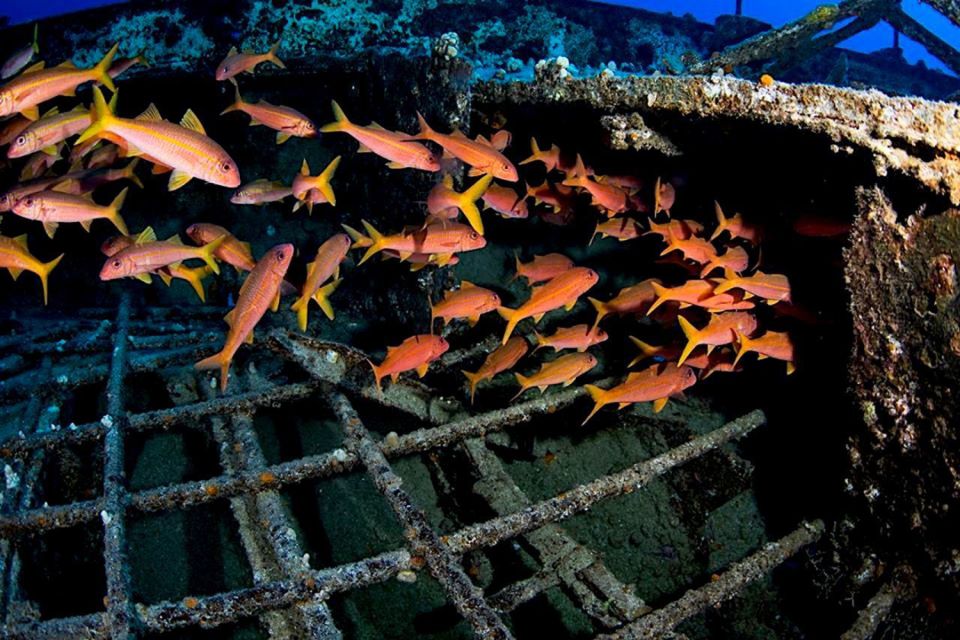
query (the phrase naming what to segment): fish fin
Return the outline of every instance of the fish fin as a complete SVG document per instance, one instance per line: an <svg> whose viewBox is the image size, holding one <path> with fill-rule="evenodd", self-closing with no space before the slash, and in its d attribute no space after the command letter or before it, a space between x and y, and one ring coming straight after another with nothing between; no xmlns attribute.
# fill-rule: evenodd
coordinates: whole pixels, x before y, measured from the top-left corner
<svg viewBox="0 0 960 640"><path fill-rule="evenodd" d="M476 205L476 201L482 197L489 187L493 178L491 175L486 175L473 184L458 197L458 204L473 229L482 236L484 232L483 223L481 217L480 212Z"/></svg>
<svg viewBox="0 0 960 640"><path fill-rule="evenodd" d="M312 298L320 307L329 320L333 321L335 317L334 311L329 301L329 297L336 289L342 280L336 279L318 290L312 297Z"/></svg>
<svg viewBox="0 0 960 640"><path fill-rule="evenodd" d="M33 36L32 49L35 55L39 53L38 38L38 23L35 23L33 32Z"/></svg>
<svg viewBox="0 0 960 640"><path fill-rule="evenodd" d="M187 109L180 122L180 126L191 130L206 136L205 130L199 119L191 109Z"/></svg>
<svg viewBox="0 0 960 640"><path fill-rule="evenodd" d="M658 413L664 408L667 403L669 399L668 397L663 397L657 399L653 401L653 409L654 413Z"/></svg>
<svg viewBox="0 0 960 640"><path fill-rule="evenodd" d="M366 220L362 220L362 223L369 237L370 242L369 247L364 255L359 262L358 266L364 263L371 257L383 249L384 236L380 233L371 225Z"/></svg>
<svg viewBox="0 0 960 640"><path fill-rule="evenodd" d="M721 207L717 201L714 202L715 213L718 225L709 239L711 241L715 240L721 233L726 230L727 223L727 219L724 214Z"/></svg>
<svg viewBox="0 0 960 640"><path fill-rule="evenodd" d="M291 305L290 309L296 312L297 315L298 325L301 331L306 331L308 323L309 311L309 298L302 296Z"/></svg>
<svg viewBox="0 0 960 640"><path fill-rule="evenodd" d="M152 280L149 273L139 273L132 276L136 279L147 284L151 284Z"/></svg>
<svg viewBox="0 0 960 640"><path fill-rule="evenodd" d="M165 285L169 287L173 279L172 275L170 275L165 269L161 269L156 271L156 273L160 278Z"/></svg>
<svg viewBox="0 0 960 640"><path fill-rule="evenodd" d="M576 305L578 301L579 300L575 299L570 302L564 305L564 310L568 311L572 310Z"/></svg>
<svg viewBox="0 0 960 640"><path fill-rule="evenodd" d="M42 288L43 292L44 304L46 306L48 302L48 281L49 275L52 271L60 262L64 256L62 253L60 256L49 262L40 265L36 272L41 281ZM25 237L22 245L25 247Z"/></svg>
<svg viewBox="0 0 960 640"><path fill-rule="evenodd" d="M423 378L427 372L429 367L429 363L423 363L416 368L416 372L420 378Z"/></svg>
<svg viewBox="0 0 960 640"><path fill-rule="evenodd" d="M371 245L372 243L371 239L361 233L348 225L342 224L342 227L348 234L353 241L352 249L367 247Z"/></svg>
<svg viewBox="0 0 960 640"><path fill-rule="evenodd" d="M231 56L235 55L239 53L236 47L237 46L231 46L230 50L229 50L227 56Z"/></svg>
<svg viewBox="0 0 960 640"><path fill-rule="evenodd" d="M266 59L276 66L281 69L286 69L286 66L283 62L277 55L280 44L280 41L278 41L268 51Z"/></svg>
<svg viewBox="0 0 960 640"><path fill-rule="evenodd" d="M219 267L213 255L217 250L228 238L228 233L215 239L211 242L201 247L197 248L198 253L197 257L203 260L214 274L220 275L220 271Z"/></svg>
<svg viewBox="0 0 960 640"><path fill-rule="evenodd" d="M135 244L139 245L151 242L155 242L157 239L154 229L150 226L148 226L141 231L137 236L135 240Z"/></svg>
<svg viewBox="0 0 960 640"><path fill-rule="evenodd" d="M28 120L35 121L39 119L39 108L36 106L34 106L29 108L23 109L19 112L22 116L28 119Z"/></svg>
<svg viewBox="0 0 960 640"><path fill-rule="evenodd" d="M454 256L454 254L450 253L443 253L441 254L434 254L436 263L438 267L443 267L450 263Z"/></svg>
<svg viewBox="0 0 960 640"><path fill-rule="evenodd" d="M219 115L224 115L231 112L241 110L244 105L241 95L239 91L239 87L235 85L235 101L223 110ZM256 122L253 118L251 121L251 126Z"/></svg>
<svg viewBox="0 0 960 640"><path fill-rule="evenodd" d="M46 64L44 60L41 60L28 67L21 72L21 76L23 76L40 71L44 69Z"/></svg>
<svg viewBox="0 0 960 640"><path fill-rule="evenodd" d="M186 271L181 277L189 283L196 293L201 302L205 304L205 292L203 284L203 277L212 272L208 267L203 267L198 269L191 269Z"/></svg>
<svg viewBox="0 0 960 640"><path fill-rule="evenodd" d="M272 312L276 312L279 308L281 299L281 293L278 287L277 292L271 302L271 308L270 306Z"/></svg>
<svg viewBox="0 0 960 640"><path fill-rule="evenodd" d="M318 182L316 187L332 206L336 206L336 196L330 183L342 158L338 155L332 160L318 177Z"/></svg>
<svg viewBox="0 0 960 640"><path fill-rule="evenodd" d="M334 132L341 132L346 130L352 124L348 119L342 109L336 101L332 99L331 105L334 115L335 121L327 124L320 127L320 131L325 133Z"/></svg>
<svg viewBox="0 0 960 640"><path fill-rule="evenodd" d="M236 309L234 308L223 317L224 322L232 328L234 320L236 316Z"/></svg>
<svg viewBox="0 0 960 640"><path fill-rule="evenodd" d="M8 271L15 282L23 271L23 269L15 267L8 267Z"/></svg>
<svg viewBox="0 0 960 640"><path fill-rule="evenodd" d="M244 343L250 345L254 344L254 329L251 329L248 333L246 337L244 339Z"/></svg>
<svg viewBox="0 0 960 640"><path fill-rule="evenodd" d="M280 145L284 143L292 137L292 134L285 132L279 131L276 135L276 144Z"/></svg>
<svg viewBox="0 0 960 640"><path fill-rule="evenodd" d="M304 157L301 167L300 171L300 175L309 176L310 174L310 168L308 162Z"/></svg>
<svg viewBox="0 0 960 640"><path fill-rule="evenodd" d="M735 329L734 334L735 340L738 344L737 353L733 362L733 366L736 367L743 355L752 350L752 346L753 342L746 336L745 336Z"/></svg>
<svg viewBox="0 0 960 640"><path fill-rule="evenodd" d="M693 350L699 343L700 332L683 316L678 316L677 318L683 332L688 341L683 350L678 360L677 365L682 365Z"/></svg>
<svg viewBox="0 0 960 640"><path fill-rule="evenodd" d="M158 122L163 120L158 109L154 103L150 103L144 111L134 118L135 120L151 122Z"/></svg>
<svg viewBox="0 0 960 640"><path fill-rule="evenodd" d="M89 233L91 228L92 220L81 220L83 221L78 221L81 226L84 230L84 231Z"/></svg>
<svg viewBox="0 0 960 640"><path fill-rule="evenodd" d="M407 165L395 161L391 161L386 164L388 168L396 170L397 169L403 169L407 168Z"/></svg>
<svg viewBox="0 0 960 640"><path fill-rule="evenodd" d="M462 289L471 288L476 288L476 285L471 282L465 280L461 280L460 284L460 288Z"/></svg>
<svg viewBox="0 0 960 640"><path fill-rule="evenodd" d="M168 191L175 191L179 189L189 182L194 177L189 174L179 169L174 169L171 174L168 183Z"/></svg>
<svg viewBox="0 0 960 640"><path fill-rule="evenodd" d="M54 222L44 221L42 224L45 231L48 237L52 239L60 223Z"/></svg>
<svg viewBox="0 0 960 640"><path fill-rule="evenodd" d="M59 150L56 145L49 145L40 149L41 152L47 155L54 157L59 157Z"/></svg>
<svg viewBox="0 0 960 640"><path fill-rule="evenodd" d="M357 153L372 153L372 150L364 144L360 143L358 149L357 148Z"/></svg>
<svg viewBox="0 0 960 640"><path fill-rule="evenodd" d="M112 47L91 71L94 77L99 83L104 85L112 92L116 92L116 88L114 84L113 80L109 74L109 71L119 47L119 43L115 43Z"/></svg>
<svg viewBox="0 0 960 640"><path fill-rule="evenodd" d="M476 388L481 380L481 372L469 372L465 370L461 370L461 371L468 381L470 392L470 397L471 405L473 405Z"/></svg>
<svg viewBox="0 0 960 640"><path fill-rule="evenodd" d="M219 369L221 373L221 381L220 385L221 391L225 391L228 380L230 361L222 351L195 363L194 368L200 370Z"/></svg>
<svg viewBox="0 0 960 640"><path fill-rule="evenodd" d="M594 385L586 384L584 387L593 400L595 404L592 410L581 424L581 426L585 425L600 409L608 403L607 398L607 392L608 391Z"/></svg>
<svg viewBox="0 0 960 640"><path fill-rule="evenodd" d="M23 234L15 237L13 239L15 243L22 247L24 251L28 251L27 238L27 234Z"/></svg>
<svg viewBox="0 0 960 640"><path fill-rule="evenodd" d="M791 362L793 361L788 361L786 364L786 375L790 375L794 373L796 369L795 363Z"/></svg>
<svg viewBox="0 0 960 640"><path fill-rule="evenodd" d="M78 145L95 136L98 136L108 130L109 125L115 118L99 87L94 86L92 90L93 94L92 117L92 121L90 126L82 132L74 144Z"/></svg>

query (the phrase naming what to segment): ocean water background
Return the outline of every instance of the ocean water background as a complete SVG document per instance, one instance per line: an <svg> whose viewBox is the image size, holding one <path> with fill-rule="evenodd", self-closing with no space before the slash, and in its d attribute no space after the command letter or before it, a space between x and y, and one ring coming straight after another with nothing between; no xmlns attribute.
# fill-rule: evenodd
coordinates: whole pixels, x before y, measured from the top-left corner
<svg viewBox="0 0 960 640"><path fill-rule="evenodd" d="M660 12L672 12L677 15L690 13L703 22L712 23L718 15L734 13L736 0L598 0L597 5L612 4L635 7ZM7 16L13 25L41 18L119 2L96 0L0 0L0 16ZM743 13L776 26L782 25L823 4L823 0L743 0ZM946 18L919 0L904 0L901 5L907 13L953 47L960 48L960 30ZM841 46L858 52L870 52L890 47L893 41L893 29L884 22L844 42ZM912 63L922 60L928 67L940 70L950 75L955 75L917 43L901 35L900 45L907 60Z"/></svg>

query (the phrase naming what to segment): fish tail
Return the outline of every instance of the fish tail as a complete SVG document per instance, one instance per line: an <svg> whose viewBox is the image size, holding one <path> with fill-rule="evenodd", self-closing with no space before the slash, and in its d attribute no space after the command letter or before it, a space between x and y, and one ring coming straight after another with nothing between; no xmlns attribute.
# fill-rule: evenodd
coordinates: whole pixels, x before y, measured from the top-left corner
<svg viewBox="0 0 960 640"><path fill-rule="evenodd" d="M715 213L718 225L711 236L709 241L712 241L718 237L726 228L727 224L727 220L718 202L715 201Z"/></svg>
<svg viewBox="0 0 960 640"><path fill-rule="evenodd" d="M93 94L93 103L92 108L93 116L91 125L81 133L74 145L78 145L106 131L114 116L99 87L94 86L92 90Z"/></svg>
<svg viewBox="0 0 960 640"><path fill-rule="evenodd" d="M309 298L302 296L293 303L290 308L297 313L298 328L302 331L306 331L308 322L309 308Z"/></svg>
<svg viewBox="0 0 960 640"><path fill-rule="evenodd" d="M533 333L534 339L536 344L531 354L546 346L546 339L534 329Z"/></svg>
<svg viewBox="0 0 960 640"><path fill-rule="evenodd" d="M272 45L267 54L267 58L266 59L279 68L286 69L286 66L282 60L277 56L280 44L279 40L273 45Z"/></svg>
<svg viewBox="0 0 960 640"><path fill-rule="evenodd" d="M203 284L203 278L213 272L207 266L196 269L185 270L180 276L189 283L202 303L205 303L205 292Z"/></svg>
<svg viewBox="0 0 960 640"><path fill-rule="evenodd" d="M221 374L221 382L220 387L221 391L226 391L229 372L230 361L222 351L197 362L193 367L197 370L206 370L219 369Z"/></svg>
<svg viewBox="0 0 960 640"><path fill-rule="evenodd" d="M343 224L341 225L353 241L352 249L368 247L372 244L372 240L355 229L347 225Z"/></svg>
<svg viewBox="0 0 960 640"><path fill-rule="evenodd" d="M35 55L39 53L38 38L38 23L35 23L33 33L33 38L32 49Z"/></svg>
<svg viewBox="0 0 960 640"><path fill-rule="evenodd" d="M734 274L734 278L730 278L725 269L725 276L727 276L726 280L716 285L713 291L713 295L718 295L726 292L733 288L737 287L740 279Z"/></svg>
<svg viewBox="0 0 960 640"><path fill-rule="evenodd" d="M633 336L628 336L631 342L640 350L640 354L633 359L627 366L631 367L643 360L654 356L662 350L662 347L655 346L640 340Z"/></svg>
<svg viewBox="0 0 960 640"><path fill-rule="evenodd" d="M135 169L140 161L140 157L136 157L123 169L122 176L141 189L145 188L139 177L135 174Z"/></svg>
<svg viewBox="0 0 960 640"><path fill-rule="evenodd" d="M111 203L108 208L107 218L112 222L120 233L124 235L129 235L127 226L119 211L122 207L128 192L129 187L125 187Z"/></svg>
<svg viewBox="0 0 960 640"><path fill-rule="evenodd" d="M656 295L656 299L649 308L646 313L647 316L651 315L658 307L669 299L667 296L668 291L669 290L656 282L652 282L651 285Z"/></svg>
<svg viewBox="0 0 960 640"><path fill-rule="evenodd" d="M229 236L225 234L205 245L197 248L198 253L197 257L203 260L212 271L214 273L219 275L220 271L219 266L214 257L214 254Z"/></svg>
<svg viewBox="0 0 960 640"><path fill-rule="evenodd" d="M603 318L610 313L610 309L606 303L597 299L588 296L588 300L598 313L593 326L592 330L595 330Z"/></svg>
<svg viewBox="0 0 960 640"><path fill-rule="evenodd" d="M515 378L517 382L521 387L519 391L511 398L512 401L524 393L529 387L529 378L522 375L523 374L515 373Z"/></svg>
<svg viewBox="0 0 960 640"><path fill-rule="evenodd" d="M587 172L584 164L580 155L577 154L574 168L569 176L576 178L580 178L583 182L587 177Z"/></svg>
<svg viewBox="0 0 960 640"><path fill-rule="evenodd" d="M110 75L109 71L119 47L119 43L115 43L113 46L101 60L93 69L94 78L100 83L107 87L111 92L115 92L116 88Z"/></svg>
<svg viewBox="0 0 960 640"><path fill-rule="evenodd" d="M417 111L417 119L420 130L418 134L411 139L423 139L430 140L435 136L435 132L429 125L420 113Z"/></svg>
<svg viewBox="0 0 960 640"><path fill-rule="evenodd" d="M329 301L329 297L341 283L342 279L337 279L320 288L313 296L313 299L320 307L323 312L329 320L333 321L335 317L334 311ZM309 306L305 303L304 307Z"/></svg>
<svg viewBox="0 0 960 640"><path fill-rule="evenodd" d="M359 265L365 262L374 255L383 249L384 236L380 233L369 223L365 220L361 220L365 229L369 235L370 245L366 252L358 264Z"/></svg>
<svg viewBox="0 0 960 640"><path fill-rule="evenodd" d="M334 132L340 132L344 131L352 124L348 119L342 109L336 101L332 99L331 105L334 115L335 121L322 126L319 131L327 133Z"/></svg>
<svg viewBox="0 0 960 640"><path fill-rule="evenodd" d="M514 275L511 278L509 282L512 282L516 280L520 277L520 271L522 266L520 261L518 252L515 250L515 263L516 267Z"/></svg>
<svg viewBox="0 0 960 640"><path fill-rule="evenodd" d="M536 137L531 137L530 143L531 151L531 156L523 160L518 163L519 165L523 165L531 163L537 161L541 159L543 154L535 138Z"/></svg>
<svg viewBox="0 0 960 640"><path fill-rule="evenodd" d="M677 366L682 365L690 354L699 344L700 332L687 319L682 316L678 316L678 321L684 334L687 339L687 343L684 348L677 362Z"/></svg>
<svg viewBox="0 0 960 640"><path fill-rule="evenodd" d="M221 112L220 115L223 115L227 113L240 110L244 103L241 96L238 86L235 86L235 101Z"/></svg>
<svg viewBox="0 0 960 640"><path fill-rule="evenodd" d="M738 331L734 330L735 336L739 344L735 358L733 362L735 368L742 356L752 350L753 343L749 338Z"/></svg>
<svg viewBox="0 0 960 640"><path fill-rule="evenodd" d="M474 399L476 388L480 381L480 372L469 372L465 370L461 370L464 375L467 379L469 384L470 394L470 398L471 406L474 402Z"/></svg>
<svg viewBox="0 0 960 640"><path fill-rule="evenodd" d="M583 386L587 391L595 403L594 407L582 423L581 426L585 425L601 408L607 404L607 391L594 385L587 384Z"/></svg>
<svg viewBox="0 0 960 640"><path fill-rule="evenodd" d="M50 262L48 262L40 265L37 271L37 274L41 281L45 306L48 304L48 278L51 271L57 266L64 256L66 254L62 254Z"/></svg>
<svg viewBox="0 0 960 640"><path fill-rule="evenodd" d="M497 310L501 317L507 320L507 326L501 343L505 345L508 341L520 319L518 313L517 315L516 310L501 306Z"/></svg>
<svg viewBox="0 0 960 640"><path fill-rule="evenodd" d="M378 392L378 394L382 396L382 390L381 381L385 374L382 373L380 367L374 364L371 360L367 359L367 361L371 368L373 372L375 378L375 382Z"/></svg>
<svg viewBox="0 0 960 640"><path fill-rule="evenodd" d="M336 206L336 196L330 183L341 160L341 156L336 156L318 176L316 186L331 205Z"/></svg>
<svg viewBox="0 0 960 640"><path fill-rule="evenodd" d="M468 189L459 195L458 204L473 229L482 236L485 233L480 212L475 202L480 199L490 185L493 177L489 174L482 177Z"/></svg>
<svg viewBox="0 0 960 640"><path fill-rule="evenodd" d="M593 233L588 243L588 246L591 246L597 235L601 233L600 230L600 226L601 222L598 220L595 226L594 232Z"/></svg>

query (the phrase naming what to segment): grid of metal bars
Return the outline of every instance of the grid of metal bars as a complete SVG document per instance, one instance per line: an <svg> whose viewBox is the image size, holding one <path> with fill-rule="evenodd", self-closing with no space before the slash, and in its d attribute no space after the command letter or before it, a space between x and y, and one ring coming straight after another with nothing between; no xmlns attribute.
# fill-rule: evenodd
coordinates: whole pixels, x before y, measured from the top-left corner
<svg viewBox="0 0 960 640"><path fill-rule="evenodd" d="M447 599L481 638L513 637L502 615L557 583L569 585L583 609L615 638L642 638L669 635L677 624L708 607L729 598L823 534L823 522L802 523L793 532L730 567L716 579L654 612L617 581L594 553L575 544L556 524L608 498L630 493L675 468L762 426L765 417L757 410L658 456L538 502L529 502L514 484L518 502L500 506L501 515L444 535L432 528L389 460L453 446L463 447L479 475L507 482L502 467L484 443L485 436L568 406L585 393L574 387L496 410L449 422L431 410L431 390L416 383L394 384L381 396L365 377L351 375L364 356L351 348L274 330L264 344L309 374L309 382L278 384L238 373L232 394L192 401L177 407L128 415L123 409L125 374L189 360L199 350L210 349L209 333L188 333L177 323L165 326L131 320L129 299L122 299L115 322L80 322L65 329L42 324L31 334L0 342L14 354L74 353L97 362L77 373L75 366L53 364L14 375L0 383L0 398L24 409L24 430L0 445L9 473L19 474L18 496L5 496L0 519L6 612L2 634L11 638L98 637L123 638L193 626L209 627L258 616L273 637L341 638L326 603L329 597L426 568L442 587ZM184 509L229 498L246 554L257 575L253 587L147 606L132 602L129 565L125 526L130 514ZM329 477L363 467L405 531L406 547L346 564L317 570L308 566L277 493L281 488L308 480ZM16 541L23 536L79 525L100 518L104 532L104 563L107 586L104 612L65 618L25 621L10 614L17 596ZM134 432L167 428L175 424L211 430L220 447L221 476L129 493L124 475L124 437ZM342 449L271 465L266 463L249 418L255 409L307 399L330 408L346 433ZM29 509L38 457L71 443L103 441L103 497ZM484 594L463 569L461 556L523 535L547 559L540 573L491 595ZM34 432L40 404L26 392L39 380L56 381L54 389L106 380L107 415L99 422ZM403 435L374 440L349 398L369 399L412 416L430 425ZM550 530L565 552L551 555L549 544L535 536ZM481 344L470 351L447 354L441 366L449 366L483 348ZM600 592L612 605L599 610L595 595ZM149 335L133 335L147 325L153 329ZM104 346L111 349L108 359L97 354ZM73 377L63 381L65 367Z"/></svg>

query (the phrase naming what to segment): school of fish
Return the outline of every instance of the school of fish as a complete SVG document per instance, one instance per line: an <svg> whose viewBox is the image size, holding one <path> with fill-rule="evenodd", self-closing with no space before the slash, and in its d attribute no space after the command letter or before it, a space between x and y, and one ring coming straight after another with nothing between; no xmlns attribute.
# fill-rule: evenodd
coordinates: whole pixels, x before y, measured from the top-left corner
<svg viewBox="0 0 960 640"><path fill-rule="evenodd" d="M297 247L281 243L258 256L226 227L201 222L184 229L189 245L177 234L160 241L150 226L131 234L121 213L130 185L144 188L135 168L150 165L153 174L168 174L167 190L178 190L193 179L232 189L231 204L256 205L293 199L293 210L337 203L334 188L340 155L316 174L304 159L299 172L282 180L262 176L243 182L241 169L223 146L208 136L200 118L189 108L178 121L166 120L152 103L136 117L118 115L116 78L133 65L147 63L142 54L117 60L119 45L113 45L94 66L80 70L68 61L51 68L36 59L41 50L35 37L12 54L0 69L6 84L0 86L0 143L9 159L24 159L17 182L0 195L0 211L39 223L48 238L63 224L112 225L119 234L102 243L103 263L99 279L185 280L204 302L204 279L220 273L220 262L247 274L226 321L228 328L222 349L196 363L195 368L219 371L221 390L227 389L231 363L239 348L254 341L254 330L269 309L287 308L295 312L299 329L307 330L312 303L332 322L335 318L335 293L341 282L377 254L417 269L456 265L462 254L486 247L484 215L519 221L537 216L548 223L564 225L585 214L596 221L593 235L583 239L584 246L610 237L620 242L660 242L658 262L677 266L673 279L648 278L631 283L607 300L594 291L601 279L599 272L556 252L516 261L514 278L525 281L530 294L508 307L493 286L463 281L439 300L426 299L430 329L419 328L370 367L377 387L411 370L420 376L451 347L436 327L461 320L475 326L486 313L504 320L503 336L476 371L462 371L471 404L481 383L511 371L520 396L530 389L573 384L596 373L600 362L591 349L610 340L628 340L640 350L619 385L584 385L595 405L584 423L607 405L625 406L651 401L654 411L713 373L738 371L748 353L784 362L787 374L794 372L796 357L790 333L768 329L764 306L791 307L791 285L786 275L759 270L764 229L738 214L728 216L717 203L710 221L673 218L679 188L658 176L651 182L633 174L600 173L581 155L530 139L530 154L516 161L510 159L511 135L502 125L472 139L458 130L442 133L416 112L420 131L409 133L352 121L338 102L331 101L332 122L321 126L293 107L243 98L237 80L264 62L283 69L278 43L265 53L231 50L215 70L215 80L232 82L234 99L221 113L225 121L249 117L249 124L275 130L275 143L344 133L358 143L357 152L379 155L391 169L436 173L435 186L425 195L423 223L378 230L366 220L320 242L301 286L286 280ZM49 276L65 255L42 259L30 253L26 236L0 237L0 265L16 280L24 270L38 275L46 305ZM610 317L650 320L677 340L654 346L648 336L608 335ZM593 323L568 324L543 335L534 329L547 314L570 314L578 304L596 311ZM90 98L63 111L49 101L76 96L78 87ZM807 234L829 236L844 233L805 221ZM354 249L358 256L348 274L341 270ZM107 204L100 187L116 193ZM635 323L639 332L650 328L650 321Z"/></svg>

